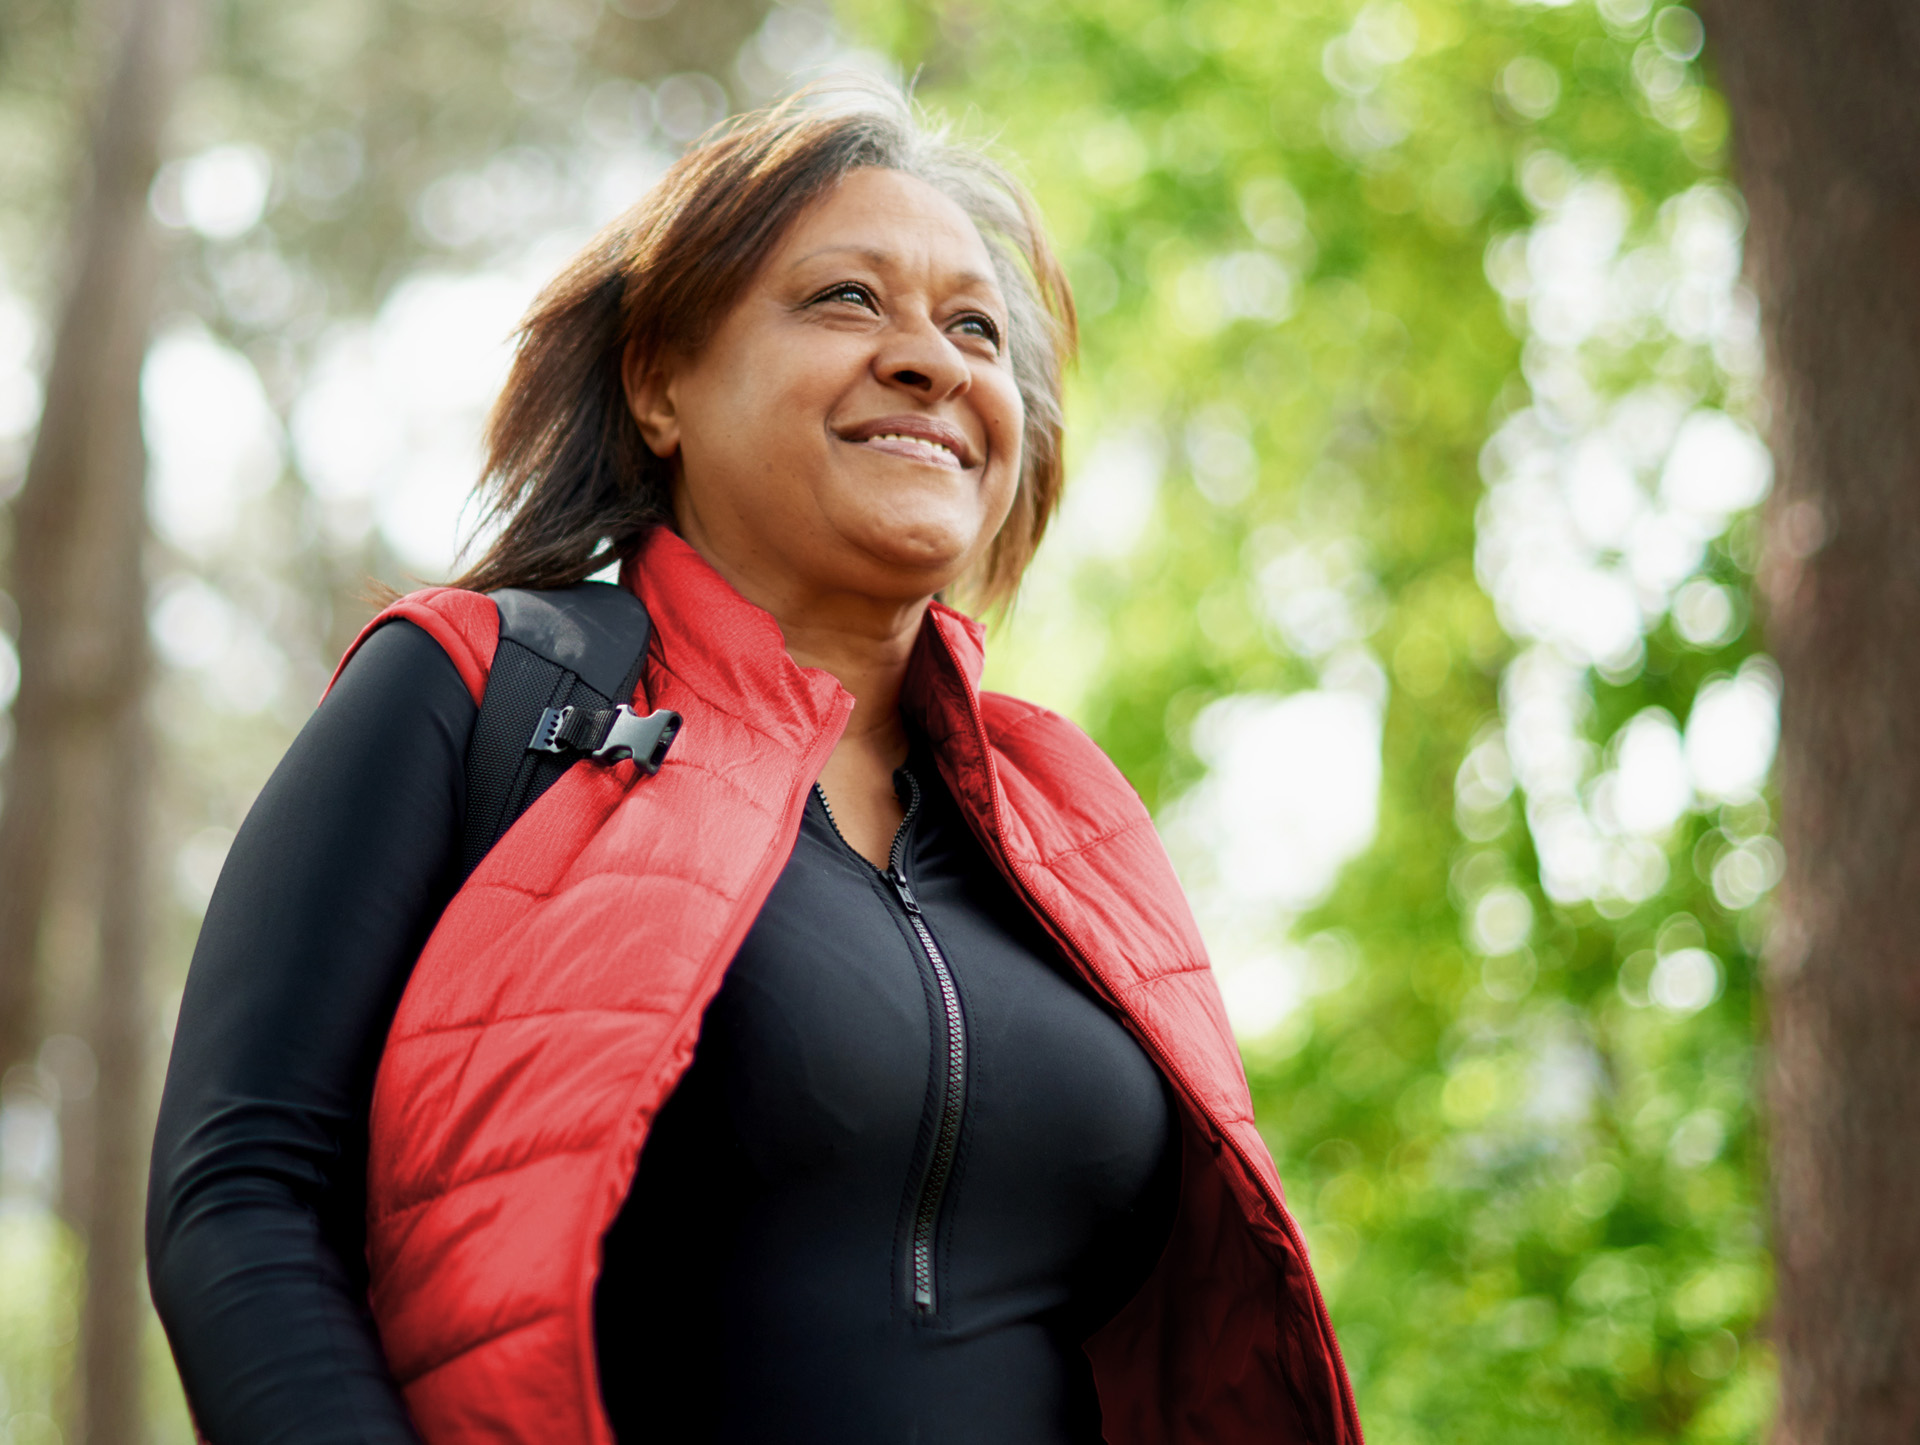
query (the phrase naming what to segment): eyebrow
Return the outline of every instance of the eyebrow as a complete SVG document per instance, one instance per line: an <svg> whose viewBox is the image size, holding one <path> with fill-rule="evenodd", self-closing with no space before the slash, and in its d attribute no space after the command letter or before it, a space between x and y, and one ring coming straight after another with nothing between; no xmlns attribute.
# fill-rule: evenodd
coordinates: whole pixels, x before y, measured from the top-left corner
<svg viewBox="0 0 1920 1445"><path fill-rule="evenodd" d="M831 245L815 250L795 259L789 269L796 270L806 263L825 256L842 255L854 256L866 261L877 270L884 270L896 262L897 258L893 253L878 248L850 245ZM962 287L982 287L992 290L997 297L1001 293L998 279L990 274L973 271L963 271L954 278Z"/></svg>

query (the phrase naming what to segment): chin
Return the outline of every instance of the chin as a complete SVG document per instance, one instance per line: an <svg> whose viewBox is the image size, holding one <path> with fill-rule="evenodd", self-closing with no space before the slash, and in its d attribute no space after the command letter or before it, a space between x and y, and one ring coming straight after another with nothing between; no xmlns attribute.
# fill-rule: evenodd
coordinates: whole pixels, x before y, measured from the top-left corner
<svg viewBox="0 0 1920 1445"><path fill-rule="evenodd" d="M888 577L888 591L928 596L942 590L967 569L979 547L978 529L928 523L903 525L897 522L864 529L865 535L850 538Z"/></svg>

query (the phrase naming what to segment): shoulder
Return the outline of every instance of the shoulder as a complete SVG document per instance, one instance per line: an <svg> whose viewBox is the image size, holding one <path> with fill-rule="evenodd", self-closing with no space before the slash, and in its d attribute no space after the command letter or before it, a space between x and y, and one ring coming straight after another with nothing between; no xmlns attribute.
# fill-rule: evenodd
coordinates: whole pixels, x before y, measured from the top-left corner
<svg viewBox="0 0 1920 1445"><path fill-rule="evenodd" d="M498 644L500 625L499 611L492 598L482 593L448 587L434 587L419 590L395 601L370 620L347 649L329 684L329 690L339 678L340 672L374 633L391 621L404 620L413 623L435 640L451 661L477 706L484 693L487 679Z"/></svg>

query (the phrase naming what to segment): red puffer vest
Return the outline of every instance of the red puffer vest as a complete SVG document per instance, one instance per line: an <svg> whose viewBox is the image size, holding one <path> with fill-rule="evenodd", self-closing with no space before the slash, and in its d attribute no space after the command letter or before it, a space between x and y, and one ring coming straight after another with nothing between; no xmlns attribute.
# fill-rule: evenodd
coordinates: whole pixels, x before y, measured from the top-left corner
<svg viewBox="0 0 1920 1445"><path fill-rule="evenodd" d="M791 851L806 795L845 726L853 701L830 675L793 664L773 618L741 597L673 533L657 528L627 573L656 622L639 703L678 710L686 723L660 773L646 778L631 764L577 764L509 830L450 903L417 963L386 1042L373 1100L368 1188L372 1313L415 1420L429 1445L485 1441L612 1445L597 1386L592 1307L600 1241L626 1194L651 1120L690 1062L703 1010ZM1117 1011L1176 1088L1184 1127L1183 1193L1170 1243L1148 1284L1088 1345L1111 1445L1360 1444L1360 1428L1330 1323L1253 1116L1241 1065L1194 922L1144 807L1101 751L1060 716L977 688L984 653L978 625L935 603L911 663L903 704L933 743L944 778L991 855L1089 982ZM368 628L404 616L439 640L478 699L498 640L498 611L480 594L434 588L399 601Z"/></svg>

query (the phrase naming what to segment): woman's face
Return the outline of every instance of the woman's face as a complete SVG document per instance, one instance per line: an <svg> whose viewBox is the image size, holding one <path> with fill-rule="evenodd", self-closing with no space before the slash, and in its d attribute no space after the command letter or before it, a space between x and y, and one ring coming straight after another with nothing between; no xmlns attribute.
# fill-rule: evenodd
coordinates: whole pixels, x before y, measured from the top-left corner
<svg viewBox="0 0 1920 1445"><path fill-rule="evenodd" d="M1008 314L986 246L964 211L931 186L899 172L872 168L855 171L796 221L700 352L646 372L629 363L629 401L651 450L676 462L675 511L681 533L757 601L848 593L894 602L921 601L952 582L986 550L1012 503L1020 471L1023 409L1007 349Z"/></svg>

